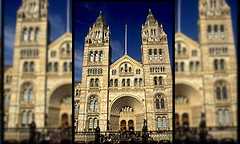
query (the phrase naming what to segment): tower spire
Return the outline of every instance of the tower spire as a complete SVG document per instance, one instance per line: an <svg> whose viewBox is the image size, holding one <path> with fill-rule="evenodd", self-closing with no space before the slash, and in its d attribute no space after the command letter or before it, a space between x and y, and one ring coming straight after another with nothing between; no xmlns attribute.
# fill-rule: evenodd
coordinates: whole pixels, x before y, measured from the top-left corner
<svg viewBox="0 0 240 144"><path fill-rule="evenodd" d="M71 14L70 13L70 8L71 0L67 0L67 23L66 28L67 32L70 32L70 20L71 22L70 18Z"/></svg>
<svg viewBox="0 0 240 144"><path fill-rule="evenodd" d="M127 24L125 24L125 55L127 55Z"/></svg>
<svg viewBox="0 0 240 144"><path fill-rule="evenodd" d="M178 15L177 19L178 23L177 24L177 32L181 32L181 0L178 0L178 13L177 17Z"/></svg>

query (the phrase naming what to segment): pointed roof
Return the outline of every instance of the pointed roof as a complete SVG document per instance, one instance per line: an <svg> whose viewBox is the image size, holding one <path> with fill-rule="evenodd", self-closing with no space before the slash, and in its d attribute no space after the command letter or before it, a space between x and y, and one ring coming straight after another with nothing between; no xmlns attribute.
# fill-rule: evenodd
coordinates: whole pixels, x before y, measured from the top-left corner
<svg viewBox="0 0 240 144"><path fill-rule="evenodd" d="M72 33L68 32L66 32L59 37L50 43L48 47L50 48L57 44L63 42L61 41L65 41L65 39L71 37L72 39Z"/></svg>
<svg viewBox="0 0 240 144"><path fill-rule="evenodd" d="M101 12L100 10L99 15L97 18L95 23L96 25L101 24L106 25L106 22L102 13L102 10Z"/></svg>
<svg viewBox="0 0 240 144"><path fill-rule="evenodd" d="M150 8L148 11L148 14L146 20L146 24L148 21L151 25L151 23L155 23L156 21L156 20Z"/></svg>
<svg viewBox="0 0 240 144"><path fill-rule="evenodd" d="M179 40L180 39L184 41L189 43L190 44L194 45L195 47L199 47L199 46L198 42L192 39L186 35L180 32L176 32L178 33L175 33L175 41Z"/></svg>
<svg viewBox="0 0 240 144"><path fill-rule="evenodd" d="M113 67L119 63L121 63L125 61L126 60L128 60L137 65L141 67L142 65L142 64L134 59L128 55L126 55L128 54L124 55L111 64L112 65L109 67Z"/></svg>

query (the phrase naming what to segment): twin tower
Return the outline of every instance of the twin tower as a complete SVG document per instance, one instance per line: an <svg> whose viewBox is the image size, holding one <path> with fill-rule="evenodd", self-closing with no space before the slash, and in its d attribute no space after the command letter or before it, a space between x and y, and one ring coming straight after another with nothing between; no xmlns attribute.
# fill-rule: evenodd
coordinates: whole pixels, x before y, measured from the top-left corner
<svg viewBox="0 0 240 144"><path fill-rule="evenodd" d="M141 131L143 126L144 120L147 120L149 130L172 130L172 77L167 38L167 36L163 29L163 26L155 18L150 9L145 22L142 26L141 39L141 45L142 61L140 62L133 59L126 53L112 64L111 61L110 31L101 12L94 24L89 29L89 31L85 39L82 70L82 79L75 89L75 106L78 111L77 117L75 117L76 127L76 132L87 131L93 131L98 125L101 130L134 130Z"/></svg>

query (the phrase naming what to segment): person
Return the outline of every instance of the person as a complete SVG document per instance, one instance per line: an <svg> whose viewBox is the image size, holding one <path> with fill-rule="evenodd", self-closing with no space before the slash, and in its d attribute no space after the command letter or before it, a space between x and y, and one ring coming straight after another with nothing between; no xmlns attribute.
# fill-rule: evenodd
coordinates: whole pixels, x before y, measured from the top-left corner
<svg viewBox="0 0 240 144"><path fill-rule="evenodd" d="M29 142L32 144L35 144L36 142L36 124L34 120L34 118L29 126L30 128L30 138Z"/></svg>

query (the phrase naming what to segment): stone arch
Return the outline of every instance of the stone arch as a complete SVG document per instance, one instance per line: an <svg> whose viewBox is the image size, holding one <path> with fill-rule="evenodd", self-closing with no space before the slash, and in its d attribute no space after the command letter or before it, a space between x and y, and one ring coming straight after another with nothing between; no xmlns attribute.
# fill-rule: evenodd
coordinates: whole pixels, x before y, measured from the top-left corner
<svg viewBox="0 0 240 144"><path fill-rule="evenodd" d="M56 128L60 126L64 126L67 122L66 121L64 122L60 120L62 120L62 116L65 115L64 117L68 117L68 122L69 126L71 126L72 119L71 121L72 113L72 84L65 84L61 85L58 85L51 91L49 99L48 114L47 119L47 123L48 127ZM66 116L67 113L68 116Z"/></svg>
<svg viewBox="0 0 240 144"><path fill-rule="evenodd" d="M202 106L204 102L201 94L193 85L185 83L177 83L175 86L175 100L176 114L180 115L179 116L180 125L181 125L183 124L183 120L181 118L183 114L185 115L187 114L189 118L189 125L192 126L197 126L199 125L201 113L203 108Z"/></svg>
<svg viewBox="0 0 240 144"><path fill-rule="evenodd" d="M130 128L136 130L141 130L142 128L143 123L145 115L144 103L136 96L129 96L123 95L125 96L119 96L117 97L111 102L110 107L110 129L113 130L120 130L122 121L125 120L127 125L126 126L127 130L129 130L128 123L129 120L132 120L134 125Z"/></svg>

